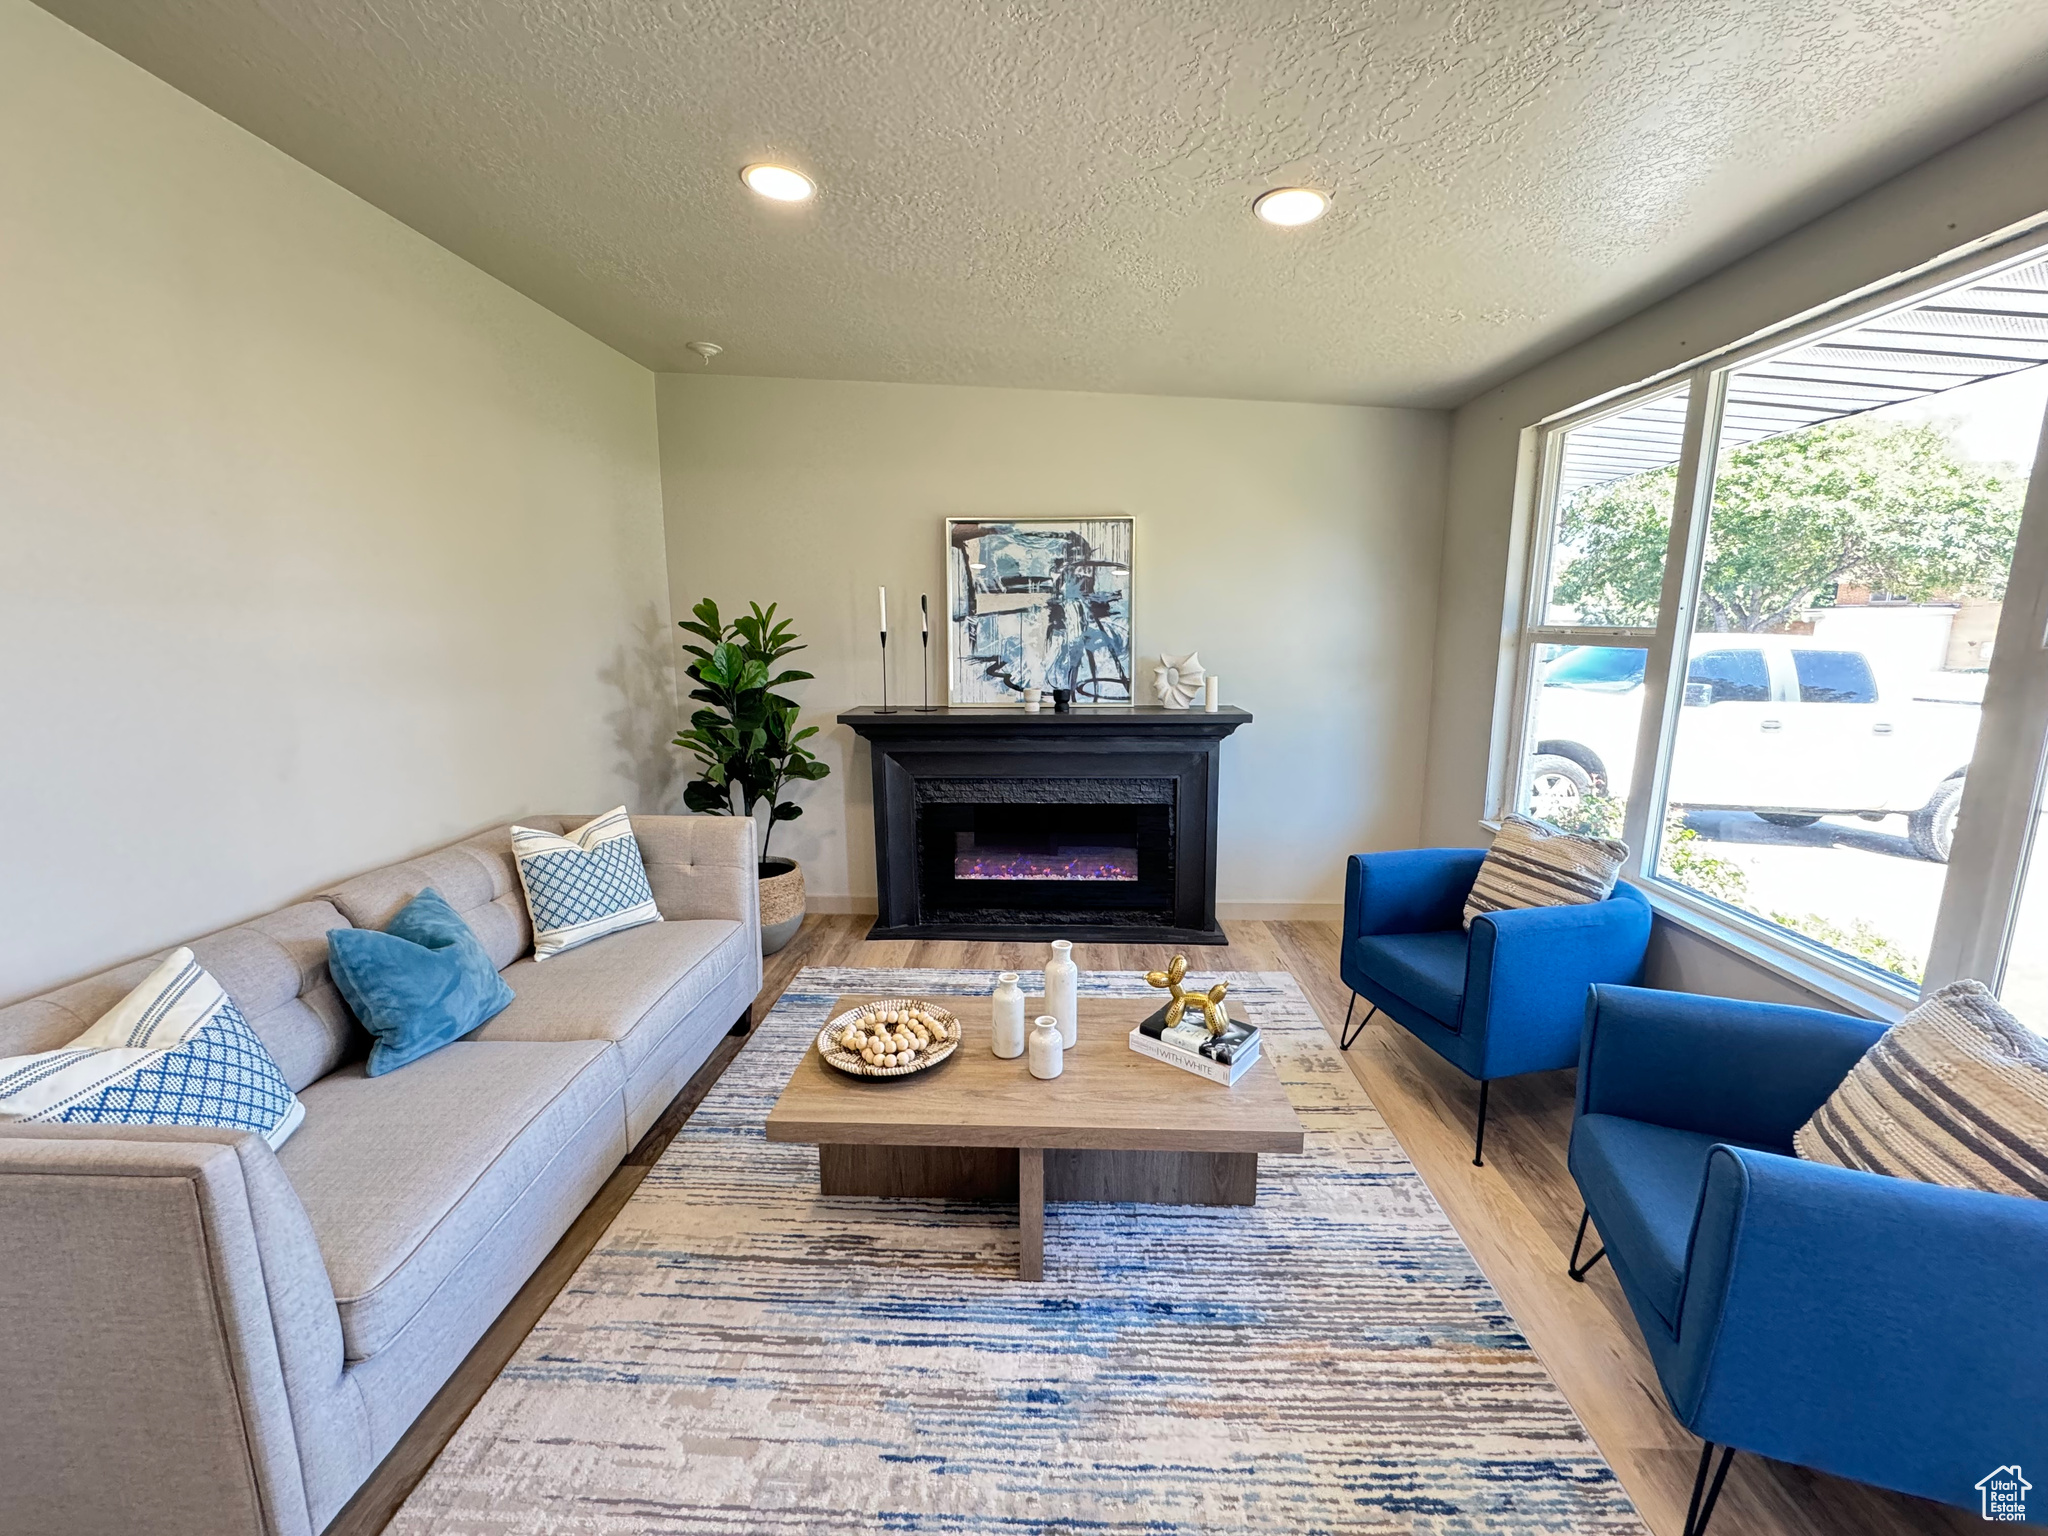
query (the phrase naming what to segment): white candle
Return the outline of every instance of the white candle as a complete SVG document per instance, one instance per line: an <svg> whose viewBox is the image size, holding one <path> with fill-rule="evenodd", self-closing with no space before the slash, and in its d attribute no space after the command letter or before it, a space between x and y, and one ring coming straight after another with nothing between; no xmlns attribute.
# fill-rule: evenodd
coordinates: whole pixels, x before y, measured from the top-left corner
<svg viewBox="0 0 2048 1536"><path fill-rule="evenodd" d="M1217 675L1211 674L1205 678L1205 712L1218 712L1220 694L1219 681Z"/></svg>
<svg viewBox="0 0 2048 1536"><path fill-rule="evenodd" d="M886 586L878 588L880 619L880 631L886 635L887 625Z"/></svg>

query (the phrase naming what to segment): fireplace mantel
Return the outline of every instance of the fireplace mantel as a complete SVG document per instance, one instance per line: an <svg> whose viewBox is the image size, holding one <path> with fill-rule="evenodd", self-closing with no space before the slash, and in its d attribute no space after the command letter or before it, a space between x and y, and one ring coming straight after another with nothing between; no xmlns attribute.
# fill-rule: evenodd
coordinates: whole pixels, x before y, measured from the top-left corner
<svg viewBox="0 0 2048 1536"><path fill-rule="evenodd" d="M1214 944L1228 942L1215 917L1218 768L1222 740L1253 717L1239 708L1178 710L1155 706L1078 706L1066 714L996 706L879 709L870 705L837 716L871 744L879 914L870 938L1049 939L1127 943ZM1049 826L1064 808L1100 819L1100 806L1126 804L1146 817L1147 910L1113 910L1118 891L1103 885L1017 883L1018 894L1060 892L1106 910L1051 911L1024 899L1015 910L960 910L936 889L949 883L934 859L931 824L920 842L920 815L968 805L1002 806L1015 819L1043 817ZM989 900L1008 893L993 884L976 883L974 893Z"/></svg>

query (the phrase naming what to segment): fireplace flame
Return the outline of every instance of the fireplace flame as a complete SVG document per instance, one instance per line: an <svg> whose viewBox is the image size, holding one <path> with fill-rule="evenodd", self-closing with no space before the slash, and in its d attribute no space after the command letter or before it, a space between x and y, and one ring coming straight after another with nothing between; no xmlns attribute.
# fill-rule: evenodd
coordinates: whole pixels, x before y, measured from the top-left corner
<svg viewBox="0 0 2048 1536"><path fill-rule="evenodd" d="M1108 849L1060 850L1051 853L990 849L958 853L954 861L955 880L1092 881L1138 881L1137 855L1135 849Z"/></svg>

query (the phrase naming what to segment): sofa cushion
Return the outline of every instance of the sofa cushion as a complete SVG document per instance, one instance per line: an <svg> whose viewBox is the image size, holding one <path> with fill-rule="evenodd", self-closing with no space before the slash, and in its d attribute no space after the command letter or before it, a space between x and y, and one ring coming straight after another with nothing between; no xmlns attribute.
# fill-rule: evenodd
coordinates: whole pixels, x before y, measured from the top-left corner
<svg viewBox="0 0 2048 1536"><path fill-rule="evenodd" d="M349 922L329 901L301 902L191 942L194 958L219 982L296 1092L367 1049L367 1039L345 1007L327 971L327 933ZM171 951L166 950L0 1010L0 1056L55 1049L82 1034L151 974Z"/></svg>
<svg viewBox="0 0 2048 1536"><path fill-rule="evenodd" d="M623 1137L622 1079L617 1053L600 1041L525 1043L459 1041L395 1073L370 1079L360 1063L343 1068L305 1091L306 1122L278 1157L305 1207L330 1273L349 1361L369 1358L391 1343L499 1220L505 1218L594 1115L616 1117Z"/></svg>
<svg viewBox="0 0 2048 1536"><path fill-rule="evenodd" d="M341 927L330 934L330 970L356 1016L376 1038L365 1068L368 1076L378 1076L407 1064L474 1030L510 1003L514 995L468 927L431 886L400 910L386 931Z"/></svg>
<svg viewBox="0 0 2048 1536"><path fill-rule="evenodd" d="M293 1133L304 1110L232 999L185 946L174 951L115 1008L66 1048L0 1060L0 1121L47 1123L217 1127L258 1132L275 1148Z"/></svg>
<svg viewBox="0 0 2048 1536"><path fill-rule="evenodd" d="M1674 1325L1689 1241L1709 1152L1719 1139L1709 1134L1677 1130L1619 1117L1595 1114L1581 1117L1573 1128L1570 1163L1603 1242L1668 1328Z"/></svg>
<svg viewBox="0 0 2048 1536"><path fill-rule="evenodd" d="M1700 1132L1684 1131L1611 1115L1588 1114L1574 1122L1569 1163L1598 1231L1619 1271L1636 1284L1645 1300L1674 1332L1693 1225L1711 1148L1727 1144L1754 1150L1778 1150Z"/></svg>
<svg viewBox="0 0 2048 1536"><path fill-rule="evenodd" d="M623 805L563 834L516 825L509 829L517 872L526 894L536 961L636 926L663 920L648 881L643 858Z"/></svg>
<svg viewBox="0 0 2048 1536"><path fill-rule="evenodd" d="M1794 1138L1798 1156L1836 1166L1948 1186L2048 1200L2048 1040L2028 1029L1980 982L1964 979L1938 990L1877 1040Z"/></svg>
<svg viewBox="0 0 2048 1536"><path fill-rule="evenodd" d="M1603 901L1611 893L1630 850L1624 842L1570 833L1523 815L1506 816L1488 851L1463 907L1463 926L1469 930L1476 918L1492 912Z"/></svg>
<svg viewBox="0 0 2048 1536"><path fill-rule="evenodd" d="M1462 930L1449 930L1429 933L1356 936L1346 942L1354 963L1381 986L1455 1030L1459 1022L1470 940Z"/></svg>
<svg viewBox="0 0 2048 1536"><path fill-rule="evenodd" d="M470 928L500 970L531 949L532 937L525 897L514 868L509 827L500 826L409 860L369 871L333 888L326 895L353 926L383 930L397 912L429 886L435 887ZM557 816L523 817L523 824L555 832L576 822Z"/></svg>
<svg viewBox="0 0 2048 1536"><path fill-rule="evenodd" d="M522 959L501 973L514 992L514 1002L470 1038L482 1041L605 1040L618 1042L625 1072L631 1077L672 1029L710 991L748 961L747 934L743 924L725 919L650 923L608 937L600 943L564 952L541 963Z"/></svg>

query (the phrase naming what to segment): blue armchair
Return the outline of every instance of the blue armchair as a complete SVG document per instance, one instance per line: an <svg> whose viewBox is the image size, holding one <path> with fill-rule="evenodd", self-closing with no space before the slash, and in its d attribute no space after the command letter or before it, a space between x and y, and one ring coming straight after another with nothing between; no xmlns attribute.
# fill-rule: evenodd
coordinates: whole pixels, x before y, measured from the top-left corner
<svg viewBox="0 0 2048 1536"><path fill-rule="evenodd" d="M1462 909L1485 856L1484 849L1427 849L1351 856L1349 863L1339 973L1354 995L1339 1044L1347 1051L1376 1011L1392 1019L1481 1085L1473 1163L1482 1166L1488 1087L1496 1079L1576 1064L1590 984L1631 983L1639 979L1651 927L1651 911L1645 896L1624 882L1603 902L1496 912L1477 918L1468 934L1461 925ZM1351 1015L1360 997L1372 1005L1354 1028Z"/></svg>
<svg viewBox="0 0 2048 1536"><path fill-rule="evenodd" d="M2048 1202L1942 1187L1804 1161L1792 1154L1792 1138L1883 1029L1830 1012L1601 985L1588 1000L1569 1165L1585 1201L1578 1243L1590 1219L1605 1246L1582 1265L1575 1242L1569 1273L1578 1280L1605 1255L1636 1318L1675 1417L1703 1439L1686 1536L1703 1532L1736 1448L1954 1505L1975 1507L1978 1480L2013 1462L2048 1461L2048 1332L2040 1318L2048 1265Z"/></svg>

